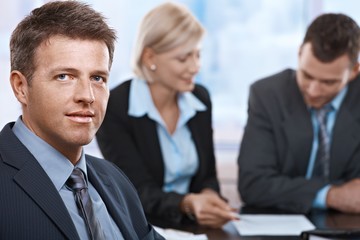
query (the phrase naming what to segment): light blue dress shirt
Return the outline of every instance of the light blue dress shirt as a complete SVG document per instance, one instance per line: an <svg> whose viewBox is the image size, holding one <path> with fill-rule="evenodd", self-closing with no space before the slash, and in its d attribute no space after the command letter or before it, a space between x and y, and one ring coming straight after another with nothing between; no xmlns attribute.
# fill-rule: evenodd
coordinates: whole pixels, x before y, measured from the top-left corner
<svg viewBox="0 0 360 240"><path fill-rule="evenodd" d="M189 186L192 178L197 171L199 166L198 154L189 129L186 124L195 115L197 111L205 111L206 107L200 100L195 97L192 93L188 92L178 94L178 103L180 114L177 124L176 129L173 134L169 133L165 124L161 116L153 102L149 88L145 80L134 78L131 83L129 98L129 106L128 115L135 117L141 117L147 114L149 118L156 122L158 136L164 163L164 170L165 168L163 191L168 192L172 192L173 191L181 194L185 194L189 192Z"/></svg>
<svg viewBox="0 0 360 240"><path fill-rule="evenodd" d="M307 170L306 176L307 180L311 178L313 170L317 152L319 143L318 135L319 129L319 124L316 118L314 109L310 109L311 117L313 128L314 133L311 153ZM348 88L347 86L341 90L333 100L329 103L334 108L328 114L326 127L330 137L330 145L332 138L332 133L336 118L339 109L347 92ZM317 208L326 209L326 197L331 185L327 185L319 190L313 202L313 207Z"/></svg>
<svg viewBox="0 0 360 240"><path fill-rule="evenodd" d="M73 192L65 187L65 183L74 169L74 165L63 155L28 129L19 117L12 130L18 138L32 154L47 174L58 191L67 208L74 223L77 231L81 239L89 239L85 223L83 219L79 214L78 208L77 208ZM97 191L89 181L88 182L89 193L93 202L94 210L104 232L106 239L124 239L120 231L114 221L109 214L106 207ZM87 174L86 161L83 151L80 160L75 167L79 167L84 172L87 180Z"/></svg>

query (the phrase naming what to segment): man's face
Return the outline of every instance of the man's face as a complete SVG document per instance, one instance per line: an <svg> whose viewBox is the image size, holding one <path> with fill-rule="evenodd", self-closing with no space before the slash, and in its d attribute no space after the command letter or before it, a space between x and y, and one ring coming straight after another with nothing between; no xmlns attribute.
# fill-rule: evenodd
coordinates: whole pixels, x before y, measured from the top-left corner
<svg viewBox="0 0 360 240"><path fill-rule="evenodd" d="M24 86L26 94L23 104L23 121L33 132L67 157L73 162L78 160L83 146L91 141L103 120L106 109L109 93L107 84L109 73L109 54L106 44L102 42L96 41L73 39L61 36L54 36L40 46L37 50L35 56L35 63L36 67L31 84Z"/></svg>
<svg viewBox="0 0 360 240"><path fill-rule="evenodd" d="M300 49L299 53L297 77L297 82L306 104L311 107L320 108L328 103L345 87L350 80L354 78L357 73L357 67L352 67L349 57L345 54L342 56L329 63L324 63L320 61L313 55L311 43L305 43Z"/></svg>

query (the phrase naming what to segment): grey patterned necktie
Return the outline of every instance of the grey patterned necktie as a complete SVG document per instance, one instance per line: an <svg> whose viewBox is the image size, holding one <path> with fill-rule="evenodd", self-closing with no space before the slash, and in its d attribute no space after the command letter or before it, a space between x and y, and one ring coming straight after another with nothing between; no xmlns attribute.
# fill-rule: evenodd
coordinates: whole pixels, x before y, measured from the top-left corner
<svg viewBox="0 0 360 240"><path fill-rule="evenodd" d="M330 163L329 164L330 158L330 137L326 127L327 121L327 117L328 113L332 110L332 106L330 105L325 105L323 108L315 110L315 112L316 118L319 124L318 141L319 144L315 162L312 176L315 177L323 178L327 180L329 179Z"/></svg>
<svg viewBox="0 0 360 240"><path fill-rule="evenodd" d="M74 169L67 181L65 183L68 188L74 192L75 200L81 216L82 216L86 224L89 236L90 239L95 240L100 240L105 239L104 234L98 221L97 220L93 210L92 201L88 192L88 188L82 170L78 168L74 168Z"/></svg>

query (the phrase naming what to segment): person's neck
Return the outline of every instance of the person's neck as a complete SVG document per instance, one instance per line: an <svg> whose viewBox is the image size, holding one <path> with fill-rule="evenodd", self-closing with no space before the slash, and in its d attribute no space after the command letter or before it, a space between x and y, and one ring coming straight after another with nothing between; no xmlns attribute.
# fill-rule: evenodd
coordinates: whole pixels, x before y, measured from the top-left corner
<svg viewBox="0 0 360 240"><path fill-rule="evenodd" d="M169 133L172 134L175 132L180 113L179 107L177 103L177 92L173 90L166 88L163 86L156 85L154 84L155 85L150 85L150 90L154 104L161 116L164 122Z"/></svg>
<svg viewBox="0 0 360 240"><path fill-rule="evenodd" d="M74 166L79 162L82 155L83 147L78 145L68 144L62 144L58 143L56 144L47 142L52 146L70 161Z"/></svg>
<svg viewBox="0 0 360 240"><path fill-rule="evenodd" d="M149 86L151 94L152 99L156 108L157 108L159 112L161 112L167 109L176 109L177 107L177 92L173 90L171 90L165 87L161 86L157 84L150 84Z"/></svg>

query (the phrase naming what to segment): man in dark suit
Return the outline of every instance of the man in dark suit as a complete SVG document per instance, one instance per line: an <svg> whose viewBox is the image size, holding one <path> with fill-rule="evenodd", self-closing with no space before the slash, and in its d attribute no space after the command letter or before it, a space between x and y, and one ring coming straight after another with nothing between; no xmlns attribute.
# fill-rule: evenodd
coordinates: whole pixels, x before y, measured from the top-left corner
<svg viewBox="0 0 360 240"><path fill-rule="evenodd" d="M22 107L22 116L14 123L7 124L0 133L0 239L163 239L146 220L136 191L125 175L114 165L108 161L85 155L82 147L91 141L103 120L109 95L107 83L114 50L115 32L109 28L102 16L87 5L73 1L48 3L36 9L17 26L11 37L10 45L11 53L11 69L10 80L13 91Z"/></svg>
<svg viewBox="0 0 360 240"><path fill-rule="evenodd" d="M358 25L350 17L340 14L323 14L314 20L309 27L299 51L297 71L288 69L256 82L251 86L249 99L248 120L240 149L239 160L239 176L238 187L241 197L247 205L262 207L273 207L294 212L304 213L313 208L332 208L343 212L360 213L360 86L358 56L360 45L360 34ZM320 111L326 118L320 121Z"/></svg>

